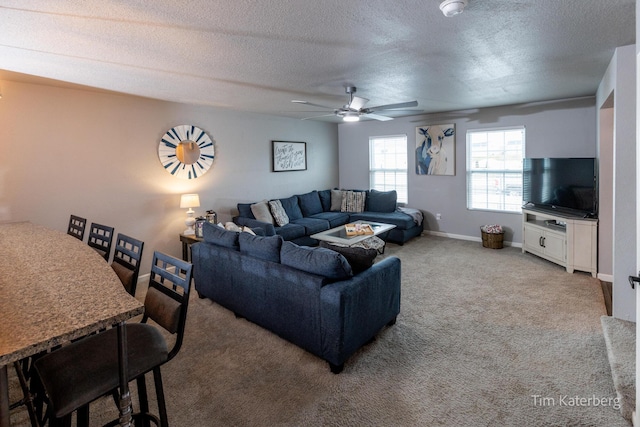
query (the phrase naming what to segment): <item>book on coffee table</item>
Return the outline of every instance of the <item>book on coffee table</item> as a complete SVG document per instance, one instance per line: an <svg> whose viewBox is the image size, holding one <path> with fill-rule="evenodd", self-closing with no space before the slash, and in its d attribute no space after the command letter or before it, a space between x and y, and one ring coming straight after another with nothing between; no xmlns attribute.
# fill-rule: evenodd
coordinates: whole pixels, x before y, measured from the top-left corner
<svg viewBox="0 0 640 427"><path fill-rule="evenodd" d="M345 231L347 236L366 235L373 235L374 233L373 229L370 224L356 223L345 224Z"/></svg>

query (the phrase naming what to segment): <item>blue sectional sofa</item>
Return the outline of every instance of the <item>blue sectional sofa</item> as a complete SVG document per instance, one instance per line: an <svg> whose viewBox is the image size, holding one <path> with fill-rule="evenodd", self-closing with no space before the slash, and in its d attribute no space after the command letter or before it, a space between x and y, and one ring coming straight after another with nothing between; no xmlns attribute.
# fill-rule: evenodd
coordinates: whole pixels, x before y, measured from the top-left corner
<svg viewBox="0 0 640 427"><path fill-rule="evenodd" d="M350 356L374 337L386 325L393 325L400 310L401 264L397 257L388 257L355 274L344 256L332 250L319 247L303 247L283 240L281 236L255 236L246 232L238 233L207 223L204 226L204 241L192 245L192 260L194 267L195 288L200 296L209 298L240 316L271 331L328 362L332 372L339 373Z"/></svg>
<svg viewBox="0 0 640 427"><path fill-rule="evenodd" d="M233 218L236 224L252 228L261 227L266 235L281 235L283 239L301 245L318 245L317 241L311 238L310 235L359 220L392 224L396 226L383 238L389 242L402 244L412 238L421 234L423 230L423 221L397 208L397 195L395 191L357 190L334 190L314 191L277 200L286 214L287 224L280 224L270 213L255 215L257 205L268 203L271 205L273 201L265 201L250 203L237 203L238 215ZM365 196L358 198L365 203L360 207L344 202L345 195L357 193Z"/></svg>

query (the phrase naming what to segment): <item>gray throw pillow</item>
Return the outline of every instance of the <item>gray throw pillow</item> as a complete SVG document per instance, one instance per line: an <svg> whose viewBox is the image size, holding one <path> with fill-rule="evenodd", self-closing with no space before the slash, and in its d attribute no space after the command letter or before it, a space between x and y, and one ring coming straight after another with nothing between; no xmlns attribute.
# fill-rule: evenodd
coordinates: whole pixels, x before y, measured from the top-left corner
<svg viewBox="0 0 640 427"><path fill-rule="evenodd" d="M332 188L331 193L331 206L330 210L333 211L341 211L343 192L342 190L333 190Z"/></svg>
<svg viewBox="0 0 640 427"><path fill-rule="evenodd" d="M271 214L267 200L262 201L251 205L251 210L254 216L258 221L265 222L270 224L274 224L274 220Z"/></svg>

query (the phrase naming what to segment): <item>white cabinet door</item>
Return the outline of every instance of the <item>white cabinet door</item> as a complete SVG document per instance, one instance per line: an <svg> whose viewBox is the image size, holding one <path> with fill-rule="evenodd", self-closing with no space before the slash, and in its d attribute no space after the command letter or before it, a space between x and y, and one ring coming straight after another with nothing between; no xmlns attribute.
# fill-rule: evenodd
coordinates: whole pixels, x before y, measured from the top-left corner
<svg viewBox="0 0 640 427"><path fill-rule="evenodd" d="M553 258L563 263L566 261L566 253L565 249L566 243L566 238L564 234L556 233L548 231L544 233L543 239L543 243L546 256Z"/></svg>
<svg viewBox="0 0 640 427"><path fill-rule="evenodd" d="M530 252L536 254L542 255L544 252L542 244L543 233L537 228L532 226L525 225L524 229L524 233L525 249Z"/></svg>

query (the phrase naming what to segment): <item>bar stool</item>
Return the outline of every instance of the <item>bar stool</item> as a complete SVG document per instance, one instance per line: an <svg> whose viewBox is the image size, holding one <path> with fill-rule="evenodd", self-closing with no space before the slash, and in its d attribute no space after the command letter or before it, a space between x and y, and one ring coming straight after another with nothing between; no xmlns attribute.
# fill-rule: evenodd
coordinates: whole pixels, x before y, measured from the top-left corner
<svg viewBox="0 0 640 427"><path fill-rule="evenodd" d="M70 215L70 218L68 226L67 234L68 234L82 241L83 240L86 223L87 219L74 215Z"/></svg>
<svg viewBox="0 0 640 427"><path fill-rule="evenodd" d="M141 258L144 246L144 242L133 238L120 233L116 237L114 255L111 265L129 294L135 296L140 267Z"/></svg>
<svg viewBox="0 0 640 427"><path fill-rule="evenodd" d="M91 223L89 235L87 243L90 247L94 248L106 261L108 261L110 254L114 229L115 228L95 223Z"/></svg>
<svg viewBox="0 0 640 427"><path fill-rule="evenodd" d="M145 312L141 323L126 323L128 368L128 381L137 380L140 412L134 415L135 423L152 420L156 425L167 427L168 423L160 367L174 357L179 351L183 341L192 275L192 264L162 253L154 252L150 281L145 300ZM78 410L78 425L87 425L89 417L89 404L96 399L117 389L119 383L117 333L116 328L112 328L64 346L37 360L34 364L47 396L51 427L59 425L70 426L72 413ZM160 419L149 412L145 378L145 373L153 371ZM146 323L150 319L175 336L175 343L170 351L159 327ZM117 420L110 424L117 425Z"/></svg>

